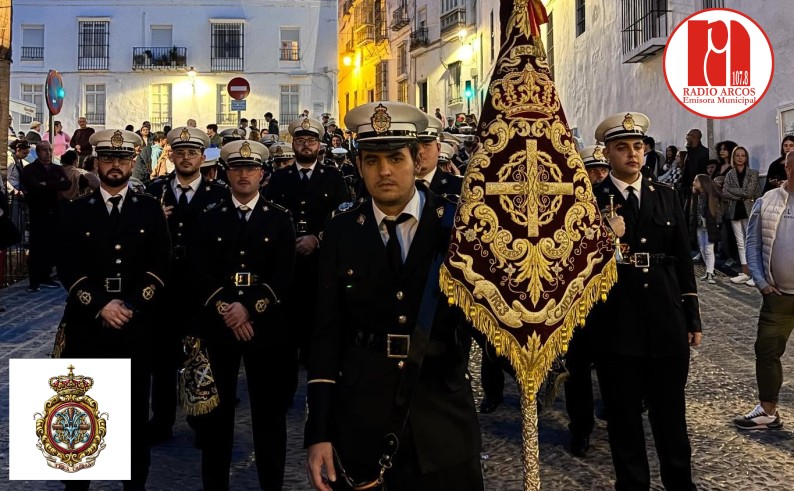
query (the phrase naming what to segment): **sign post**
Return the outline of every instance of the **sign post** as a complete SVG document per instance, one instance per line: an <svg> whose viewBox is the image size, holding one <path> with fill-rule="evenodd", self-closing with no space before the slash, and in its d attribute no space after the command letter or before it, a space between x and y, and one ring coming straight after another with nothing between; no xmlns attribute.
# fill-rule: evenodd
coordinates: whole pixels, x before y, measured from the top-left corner
<svg viewBox="0 0 794 491"><path fill-rule="evenodd" d="M237 110L238 126L241 118L241 111L246 109L246 105L244 100L250 93L250 84L245 78L239 77L235 77L227 84L227 91L230 97L235 100L231 104L231 110Z"/></svg>
<svg viewBox="0 0 794 491"><path fill-rule="evenodd" d="M50 70L46 78L45 91L46 100L49 113L48 127L49 141L53 143L53 116L59 114L63 106L64 91L62 78L56 70Z"/></svg>

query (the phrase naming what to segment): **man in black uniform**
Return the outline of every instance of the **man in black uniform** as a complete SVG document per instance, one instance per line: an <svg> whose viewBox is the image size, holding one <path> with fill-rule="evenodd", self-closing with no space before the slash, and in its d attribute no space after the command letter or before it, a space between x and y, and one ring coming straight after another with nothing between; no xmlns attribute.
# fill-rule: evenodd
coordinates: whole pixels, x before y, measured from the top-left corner
<svg viewBox="0 0 794 491"><path fill-rule="evenodd" d="M257 142L243 140L224 144L221 156L227 164L231 191L222 201L199 216L190 246L190 277L200 291L199 297L202 305L194 325L206 342L209 359L218 391L220 405L205 417L198 429L202 443L202 477L204 490L229 490L229 474L232 452L237 381L241 357L244 362L251 409L254 445L260 489L281 491L286 451L286 415L295 390L297 367L297 352L291 341L281 300L292 281L295 255L295 236L289 213L281 207L265 200L259 193L259 183L263 176L262 166L268 155L267 147Z"/></svg>
<svg viewBox="0 0 794 491"><path fill-rule="evenodd" d="M419 142L419 151L416 172L416 180L428 187L434 193L440 195L460 195L463 179L446 172L438 168L440 149L438 138L441 131L441 121L437 118L426 115L428 124L427 128L417 135Z"/></svg>
<svg viewBox="0 0 794 491"><path fill-rule="evenodd" d="M265 189L266 198L286 208L291 212L296 232L296 266L294 288L287 298L286 310L291 313L291 329L301 351L301 361L305 363L309 338L313 329L316 309L319 248L323 228L330 213L349 198L348 190L341 172L333 167L324 165L317 160L323 128L320 122L309 118L300 118L289 123L289 132L293 138L292 145L295 156L295 164L275 171Z"/></svg>
<svg viewBox="0 0 794 491"><path fill-rule="evenodd" d="M360 150L357 164L372 198L340 207L327 228L321 254L318 321L310 352L307 395L308 413L304 440L308 450L307 469L311 485L317 490L350 489L347 479L358 482L375 481L380 471L379 459L385 452L385 436L391 432L399 438L396 455L386 463L393 466L385 472L385 486L391 491L483 490L483 484L479 460L480 434L467 368L470 335L462 325L462 312L439 295L428 340L422 328L421 342L428 342L412 395L400 405L411 409L408 418L390 419L404 367L416 367L414 359L407 359L412 345L420 342L415 333L421 300L436 254L446 254L455 203L445 200L415 183L414 174L418 149L415 134L427 125L426 115L408 103L376 102L357 107L346 114L345 125L358 130ZM432 277L428 297L438 292ZM335 450L345 471L332 461Z"/></svg>
<svg viewBox="0 0 794 491"><path fill-rule="evenodd" d="M607 415L610 446L616 474L615 488L619 490L649 490L650 480L642 419L643 399L646 403L660 463L662 482L666 489L680 491L696 489L691 477L691 453L685 414L685 387L688 375L690 346L698 346L702 338L697 292L685 220L674 189L642 178L640 171L643 161L643 136L650 123L645 115L631 112L612 115L596 128L596 140L605 142L604 155L611 165L610 175L594 191L601 210L609 206L609 197L613 195L617 213L624 218L625 232L620 241L629 248L622 252L622 261L618 266L618 280L604 303L596 306L587 322L587 328L592 328L598 349L597 372Z"/></svg>
<svg viewBox="0 0 794 491"><path fill-rule="evenodd" d="M59 288L58 284L51 278L52 270L60 253L57 248L59 240L57 234L60 209L60 192L69 190L71 185L62 167L52 163L52 147L49 142L41 141L36 145L37 159L22 169L20 182L26 193L30 217L30 233L29 240L30 248L28 260L29 270L29 292L38 292L41 286L48 288Z"/></svg>
<svg viewBox="0 0 794 491"><path fill-rule="evenodd" d="M170 145L175 171L152 182L147 188L147 193L159 199L168 221L173 253L169 277L169 287L166 293L167 301L173 308L167 309L159 319L162 336L159 342L152 345L154 356L152 367L152 418L149 424L150 439L153 443L169 439L175 422L177 402L177 373L182 358L181 339L187 332L187 326L184 320L184 311L193 312L199 305L199 300L193 294L187 257L187 248L197 216L209 205L224 199L228 194L224 186L204 180L199 169L204 161L204 150L209 144L209 138L206 133L196 128L184 126L173 129L166 135Z"/></svg>
<svg viewBox="0 0 794 491"><path fill-rule="evenodd" d="M133 132L109 129L96 132L90 138L90 142L96 149L100 188L88 195L66 203L62 222L58 273L68 294L64 316L65 328L65 342L60 355L65 358L131 358L131 379L128 383L131 391L131 480L124 482L124 490L144 490L150 459L146 428L149 412L149 349L163 338L155 326L155 310L160 303L171 250L166 219L157 200L151 196L135 193L127 186L132 170L135 147L142 144L141 138ZM68 481L66 490L88 490L90 481Z"/></svg>

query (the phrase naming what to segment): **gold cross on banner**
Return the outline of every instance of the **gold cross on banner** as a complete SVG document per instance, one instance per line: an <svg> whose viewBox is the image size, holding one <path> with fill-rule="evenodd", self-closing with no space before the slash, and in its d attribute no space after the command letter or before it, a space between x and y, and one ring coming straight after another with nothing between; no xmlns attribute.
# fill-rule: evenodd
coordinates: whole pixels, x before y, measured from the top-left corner
<svg viewBox="0 0 794 491"><path fill-rule="evenodd" d="M540 173L538 159L537 140L527 140L526 155L526 181L510 182L492 182L486 183L486 195L524 195L526 204L526 215L528 230L528 237L539 237L539 200L541 196L573 195L573 183L555 183L539 180Z"/></svg>

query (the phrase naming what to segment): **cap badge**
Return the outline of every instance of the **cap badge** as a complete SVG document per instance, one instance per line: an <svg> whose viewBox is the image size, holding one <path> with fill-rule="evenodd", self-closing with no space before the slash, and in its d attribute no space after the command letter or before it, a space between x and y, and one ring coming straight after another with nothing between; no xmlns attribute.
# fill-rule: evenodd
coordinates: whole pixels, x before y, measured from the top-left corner
<svg viewBox="0 0 794 491"><path fill-rule="evenodd" d="M116 130L110 140L111 146L114 148L119 148L123 147L124 139L120 130Z"/></svg>
<svg viewBox="0 0 794 491"><path fill-rule="evenodd" d="M311 128L311 124L308 118L302 121L301 125L300 125L303 130L310 130Z"/></svg>
<svg viewBox="0 0 794 491"><path fill-rule="evenodd" d="M381 103L375 108L375 112L371 118L371 123L374 130L379 134L388 131L391 125L391 118L387 112L387 108Z"/></svg>
<svg viewBox="0 0 794 491"><path fill-rule="evenodd" d="M593 157L597 160L605 160L605 158L603 154L602 149L600 146L596 146L593 153Z"/></svg>
<svg viewBox="0 0 794 491"><path fill-rule="evenodd" d="M627 131L633 131L635 128L635 123L633 117L631 113L627 113L624 119L622 124L623 128Z"/></svg>
<svg viewBox="0 0 794 491"><path fill-rule="evenodd" d="M182 129L182 130L179 137L181 141L185 142L190 140L191 136L190 133L186 127Z"/></svg>
<svg viewBox="0 0 794 491"><path fill-rule="evenodd" d="M251 156L252 152L249 144L246 140L241 146L240 150L239 152L241 157L246 158L252 157Z"/></svg>
<svg viewBox="0 0 794 491"><path fill-rule="evenodd" d="M274 156L281 157L279 156L283 156L283 151L281 147L282 146L277 146L274 150L273 152Z"/></svg>

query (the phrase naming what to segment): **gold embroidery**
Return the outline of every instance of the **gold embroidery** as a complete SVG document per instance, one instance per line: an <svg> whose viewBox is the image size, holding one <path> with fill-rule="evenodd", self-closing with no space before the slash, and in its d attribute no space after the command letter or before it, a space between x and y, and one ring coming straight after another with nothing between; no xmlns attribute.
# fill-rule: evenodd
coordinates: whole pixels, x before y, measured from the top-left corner
<svg viewBox="0 0 794 491"><path fill-rule="evenodd" d="M251 155L251 149L249 144L247 141L242 144L239 152L241 157L245 158L249 158Z"/></svg>
<svg viewBox="0 0 794 491"><path fill-rule="evenodd" d="M602 147L598 146L596 146L593 153L593 157L594 159L604 161L605 159L603 152Z"/></svg>
<svg viewBox="0 0 794 491"><path fill-rule="evenodd" d="M110 142L112 147L116 149L122 147L124 142L124 139L122 134L120 130L116 130L111 138Z"/></svg>
<svg viewBox="0 0 794 491"><path fill-rule="evenodd" d="M371 124L376 133L381 133L385 132L390 129L391 123L391 118L388 114L387 109L383 104L379 104L375 109L375 111L371 119Z"/></svg>
<svg viewBox="0 0 794 491"><path fill-rule="evenodd" d="M633 117L631 113L627 113L622 124L623 128L627 131L633 131L635 128L635 123Z"/></svg>
<svg viewBox="0 0 794 491"><path fill-rule="evenodd" d="M154 284L150 284L150 285L143 289L142 295L145 300L150 300L154 297L155 291L156 288Z"/></svg>
<svg viewBox="0 0 794 491"><path fill-rule="evenodd" d="M92 299L92 297L90 293L86 291L82 290L78 290L77 295L77 297L82 304L87 306L91 303Z"/></svg>
<svg viewBox="0 0 794 491"><path fill-rule="evenodd" d="M224 315L229 306L229 304L220 300L218 300L215 305L216 309L219 314Z"/></svg>
<svg viewBox="0 0 794 491"><path fill-rule="evenodd" d="M263 313L266 309L270 302L269 299L261 299L256 302L255 307L256 312L261 313Z"/></svg>
<svg viewBox="0 0 794 491"><path fill-rule="evenodd" d="M180 136L180 140L184 142L190 140L191 136L189 130L185 127L181 130Z"/></svg>

